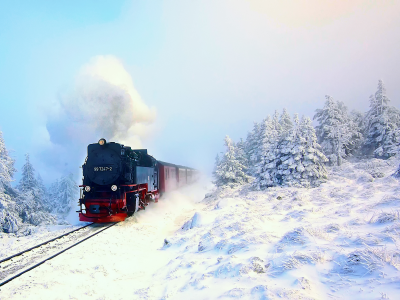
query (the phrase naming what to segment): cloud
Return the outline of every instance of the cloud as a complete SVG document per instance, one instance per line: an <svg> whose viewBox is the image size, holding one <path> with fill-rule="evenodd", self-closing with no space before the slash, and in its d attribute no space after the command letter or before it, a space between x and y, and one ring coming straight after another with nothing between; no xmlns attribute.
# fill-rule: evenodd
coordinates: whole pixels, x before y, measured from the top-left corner
<svg viewBox="0 0 400 300"><path fill-rule="evenodd" d="M46 161L61 172L71 171L76 173L86 154L86 148L88 144L96 142L101 138L125 144L137 148L142 147L142 139L151 132L153 123L156 118L155 108L147 106L134 87L131 76L125 69L120 60L113 56L96 56L83 66L77 75L72 89L58 96L55 106L48 115L46 126L51 144L49 149L44 152Z"/></svg>

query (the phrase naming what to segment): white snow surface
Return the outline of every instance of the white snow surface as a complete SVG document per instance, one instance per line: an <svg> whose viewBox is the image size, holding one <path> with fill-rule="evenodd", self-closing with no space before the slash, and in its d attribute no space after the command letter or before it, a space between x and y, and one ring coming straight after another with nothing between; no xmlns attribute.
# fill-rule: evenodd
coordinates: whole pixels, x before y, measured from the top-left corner
<svg viewBox="0 0 400 300"><path fill-rule="evenodd" d="M273 188L263 191L253 191L248 184L240 187L207 191L204 183L174 192L135 215L0 288L0 299L229 299L233 298L250 299L398 299L400 284L400 248L400 181L390 176L395 171L399 161L393 158L387 161L371 160L351 163L346 161L341 167L328 168L329 181L316 188Z"/></svg>

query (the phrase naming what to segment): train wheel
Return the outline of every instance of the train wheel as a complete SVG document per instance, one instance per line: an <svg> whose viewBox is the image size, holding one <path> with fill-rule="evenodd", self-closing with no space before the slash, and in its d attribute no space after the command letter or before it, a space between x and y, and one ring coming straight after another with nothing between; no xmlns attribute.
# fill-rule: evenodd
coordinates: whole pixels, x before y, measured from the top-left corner
<svg viewBox="0 0 400 300"><path fill-rule="evenodd" d="M139 207L141 202L139 199L139 198L138 194L129 194L129 197L127 194L127 212L128 216L130 216L134 215L135 212L139 210Z"/></svg>

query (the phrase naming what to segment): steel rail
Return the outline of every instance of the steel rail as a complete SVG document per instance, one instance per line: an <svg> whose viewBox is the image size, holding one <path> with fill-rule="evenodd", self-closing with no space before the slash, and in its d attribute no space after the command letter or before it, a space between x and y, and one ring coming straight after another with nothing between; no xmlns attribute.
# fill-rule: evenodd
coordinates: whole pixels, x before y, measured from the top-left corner
<svg viewBox="0 0 400 300"><path fill-rule="evenodd" d="M15 257L23 254L34 249L51 242L63 237L77 231L94 224L95 223L90 223L90 224L83 226L77 229L71 231L67 233L61 235L57 237L32 247L20 252L13 255L0 260L0 263L2 263L11 259Z"/></svg>
<svg viewBox="0 0 400 300"><path fill-rule="evenodd" d="M0 286L2 286L8 283L14 279L32 270L41 265L47 261L52 259L57 256L74 247L86 240L92 237L109 228L117 224L118 223L114 223L100 230L76 243L49 257L31 267L21 272L6 280L2 282L0 282Z"/></svg>

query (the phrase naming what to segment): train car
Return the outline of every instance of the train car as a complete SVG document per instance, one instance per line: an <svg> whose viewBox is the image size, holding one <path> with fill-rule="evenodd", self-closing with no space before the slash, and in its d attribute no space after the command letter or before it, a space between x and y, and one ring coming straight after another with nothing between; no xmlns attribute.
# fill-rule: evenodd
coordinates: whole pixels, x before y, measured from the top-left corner
<svg viewBox="0 0 400 300"><path fill-rule="evenodd" d="M141 209L145 209L150 201L158 202L159 198L165 193L194 182L198 176L197 170L187 167L159 161L148 154L146 149L133 149L118 143L108 142L104 139L100 139L98 143L88 145L87 152L87 157L82 167L83 171L83 180L79 202L79 221L95 222L99 223L124 221L129 216Z"/></svg>

